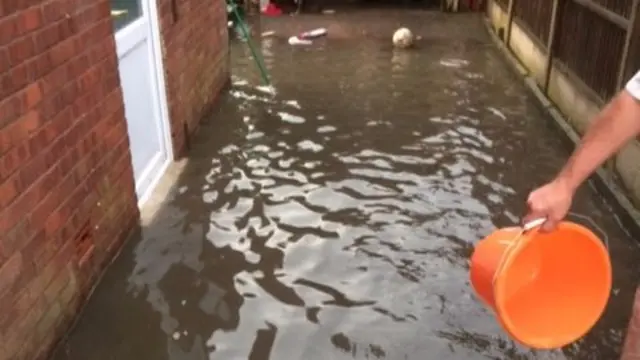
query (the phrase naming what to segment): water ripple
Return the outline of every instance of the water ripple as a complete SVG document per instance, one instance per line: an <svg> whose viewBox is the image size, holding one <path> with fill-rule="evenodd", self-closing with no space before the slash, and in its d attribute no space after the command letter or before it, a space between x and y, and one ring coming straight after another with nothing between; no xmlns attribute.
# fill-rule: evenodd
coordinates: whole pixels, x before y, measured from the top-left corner
<svg viewBox="0 0 640 360"><path fill-rule="evenodd" d="M575 210L591 217L608 232L614 264L614 291L607 314L590 334L572 346L554 352L537 352L522 348L506 336L491 313L474 297L468 281L469 257L476 242L497 227L520 222L526 193L555 174L568 154L557 134L544 126L545 118L492 46L478 18L464 15L453 26L433 12L395 14L388 11L370 18L365 15L262 18L279 35L313 26L329 26L329 37L298 49L275 37L262 43L274 88L257 87L259 79L251 53L244 43L232 46L234 74L232 86L209 121L203 121L178 184L138 242L127 250L96 292L95 299L71 340L77 352L63 352L74 359L247 359L251 360L398 359L454 360L471 359L617 359L628 314L638 274L638 248L611 215L611 210L588 186L576 196ZM405 23L426 38L411 52L392 51L387 37L398 23Z"/></svg>

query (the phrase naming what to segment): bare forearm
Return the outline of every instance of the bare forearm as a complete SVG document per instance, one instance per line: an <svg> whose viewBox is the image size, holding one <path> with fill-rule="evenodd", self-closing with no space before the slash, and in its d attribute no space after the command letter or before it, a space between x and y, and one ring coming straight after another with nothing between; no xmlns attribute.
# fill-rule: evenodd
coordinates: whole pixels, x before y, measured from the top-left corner
<svg viewBox="0 0 640 360"><path fill-rule="evenodd" d="M606 106L594 120L584 136L580 144L556 179L561 181L567 186L574 190L583 182L601 165L627 142L640 133L640 105L627 91L622 91Z"/></svg>

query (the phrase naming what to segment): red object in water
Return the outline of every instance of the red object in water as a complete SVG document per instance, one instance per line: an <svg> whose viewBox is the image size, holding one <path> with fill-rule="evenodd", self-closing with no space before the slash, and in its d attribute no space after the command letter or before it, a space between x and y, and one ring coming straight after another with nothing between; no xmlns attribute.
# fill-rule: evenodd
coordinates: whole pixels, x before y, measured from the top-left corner
<svg viewBox="0 0 640 360"><path fill-rule="evenodd" d="M265 9L262 13L267 16L278 16L282 15L282 10L275 5L274 3L270 2L269 3Z"/></svg>
<svg viewBox="0 0 640 360"><path fill-rule="evenodd" d="M483 10L483 6L484 4L483 0L468 0L468 1L467 5L469 10L478 12Z"/></svg>

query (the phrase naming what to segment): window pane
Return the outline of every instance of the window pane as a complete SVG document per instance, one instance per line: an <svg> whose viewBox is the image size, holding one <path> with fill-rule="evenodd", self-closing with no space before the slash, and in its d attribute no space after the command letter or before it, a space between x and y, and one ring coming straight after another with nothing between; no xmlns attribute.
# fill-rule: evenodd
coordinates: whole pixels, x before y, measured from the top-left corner
<svg viewBox="0 0 640 360"><path fill-rule="evenodd" d="M140 2L142 0L111 0L111 13L114 25L116 31L124 27L137 19L142 16L142 10Z"/></svg>

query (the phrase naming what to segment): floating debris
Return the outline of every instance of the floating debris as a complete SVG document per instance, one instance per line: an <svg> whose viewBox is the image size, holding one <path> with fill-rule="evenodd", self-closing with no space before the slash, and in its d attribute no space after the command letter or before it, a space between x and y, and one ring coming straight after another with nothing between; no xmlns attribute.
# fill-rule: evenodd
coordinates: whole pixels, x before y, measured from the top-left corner
<svg viewBox="0 0 640 360"><path fill-rule="evenodd" d="M295 36L290 37L288 41L290 45L308 45L312 44L311 38L312 39L320 37L327 35L328 31L326 28L318 28L313 30L301 33Z"/></svg>
<svg viewBox="0 0 640 360"><path fill-rule="evenodd" d="M271 95L275 95L276 93L276 92L275 88L271 85L266 86L264 85L259 85L261 86L256 86L256 88L257 90Z"/></svg>
<svg viewBox="0 0 640 360"><path fill-rule="evenodd" d="M293 107L297 109L301 109L301 107L298 101L296 100L289 100L284 102L285 104Z"/></svg>
<svg viewBox="0 0 640 360"><path fill-rule="evenodd" d="M293 124L301 124L307 121L306 120L306 119L300 116L295 115L284 112L277 112L278 116L285 122Z"/></svg>
<svg viewBox="0 0 640 360"><path fill-rule="evenodd" d="M291 45L311 45L313 42L310 40L306 40L300 39L296 36L293 36L288 39L288 43Z"/></svg>

